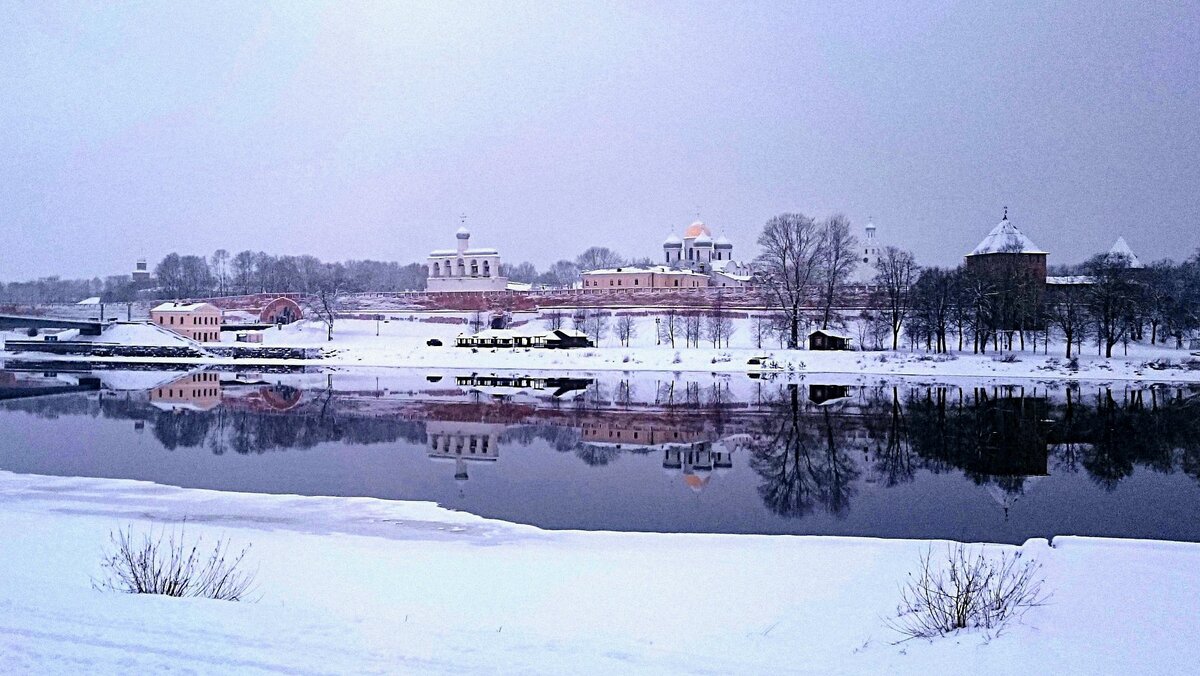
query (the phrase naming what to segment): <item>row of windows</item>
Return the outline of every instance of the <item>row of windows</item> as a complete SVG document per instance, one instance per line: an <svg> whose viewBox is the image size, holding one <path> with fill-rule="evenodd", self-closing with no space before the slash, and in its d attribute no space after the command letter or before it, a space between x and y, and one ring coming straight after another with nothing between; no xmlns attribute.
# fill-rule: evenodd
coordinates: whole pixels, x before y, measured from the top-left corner
<svg viewBox="0 0 1200 676"><path fill-rule="evenodd" d="M584 279L584 287L597 287L601 286L601 282L598 280L588 280ZM614 280L610 279L608 282L608 287L618 287L623 286L623 280L619 279ZM672 280L672 287L680 287L680 280ZM694 287L699 287L700 283L694 279L689 286ZM633 286L640 286L640 281L636 277L633 281Z"/></svg>
<svg viewBox="0 0 1200 676"><path fill-rule="evenodd" d="M725 252L721 251L716 251L707 258L707 260L729 260L724 255ZM689 261L694 260L698 261L702 259L697 250L689 248L687 252ZM668 259L669 261L669 254Z"/></svg>
<svg viewBox="0 0 1200 676"><path fill-rule="evenodd" d="M164 391L167 398L175 398L177 391L180 398L192 398L218 396L220 392L220 388L195 388L190 390L180 389L178 391L172 388L162 389L164 388L157 388L157 397L164 397Z"/></svg>
<svg viewBox="0 0 1200 676"><path fill-rule="evenodd" d="M219 317L213 316L192 316L190 317L179 317L179 325L183 325L190 324L185 320L190 319L191 325L219 325ZM172 315L167 316L159 315L159 325L176 325L176 317Z"/></svg>

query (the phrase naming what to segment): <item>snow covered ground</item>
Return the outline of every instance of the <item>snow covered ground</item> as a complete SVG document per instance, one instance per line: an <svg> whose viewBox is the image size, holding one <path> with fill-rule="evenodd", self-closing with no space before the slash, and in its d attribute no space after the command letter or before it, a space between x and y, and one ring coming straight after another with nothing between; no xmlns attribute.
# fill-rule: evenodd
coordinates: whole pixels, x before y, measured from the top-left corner
<svg viewBox="0 0 1200 676"><path fill-rule="evenodd" d="M717 349L702 340L699 347L685 348L681 334L675 347L657 344L654 317L638 316L635 335L626 348L612 335L605 335L597 348L569 350L517 349L466 349L452 346L459 333L472 333L468 325L418 321L435 314L391 314L388 322L344 318L335 324L334 341L326 341L325 327L318 322L304 321L264 332L264 346L315 347L327 351L322 363L330 365L469 369L476 370L514 369L519 370L746 372L749 357L767 355L788 372L903 376L1066 379L1098 381L1121 380L1146 380L1162 382L1200 382L1200 358L1185 350L1131 343L1126 356L1121 345L1112 360L1099 357L1094 346L1085 346L1077 369L1069 369L1062 345L1052 345L1048 353L1014 351L1015 361L1005 362L997 354L976 355L969 352L940 355L917 351L820 352L778 349L778 342L765 341L763 349L755 346L751 319L736 319L729 349ZM170 359L175 362L246 364L245 359ZM522 331L546 330L545 320L533 319L517 328ZM425 342L432 337L443 341L443 347L428 347ZM466 314L440 313L443 318L468 319ZM152 359L110 358L114 361L156 361ZM1195 360L1195 369L1183 366L1187 360ZM41 358L45 356L26 352L25 358ZM263 360L263 363L289 363L285 360ZM1155 364L1155 360L1170 360L1170 365ZM233 336L225 333L223 340L232 342ZM528 318L517 315L517 321L525 322Z"/></svg>
<svg viewBox="0 0 1200 676"><path fill-rule="evenodd" d="M1072 673L1166 674L1191 672L1200 658L1200 545L1065 537L1027 542L1021 549L1041 562L1051 601L999 636L968 633L938 640L901 642L883 621L895 609L900 584L928 543L850 538L550 532L473 517L427 504L358 499L230 494L124 481L0 474L0 673L123 673L167 670L203 673L814 673L972 673L995 674ZM188 534L252 545L249 560L258 571L260 601L245 603L123 595L91 589L110 530L177 522L186 517Z"/></svg>

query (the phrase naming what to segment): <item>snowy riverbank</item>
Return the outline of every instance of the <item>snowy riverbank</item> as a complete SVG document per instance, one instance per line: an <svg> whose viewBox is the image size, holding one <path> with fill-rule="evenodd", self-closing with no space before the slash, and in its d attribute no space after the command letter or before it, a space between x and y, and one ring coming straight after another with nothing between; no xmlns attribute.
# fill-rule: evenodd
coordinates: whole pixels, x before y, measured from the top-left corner
<svg viewBox="0 0 1200 676"><path fill-rule="evenodd" d="M0 472L0 609L0 672L121 673L172 668L207 673L495 672L576 673L653 672L786 673L1183 673L1199 659L1200 545L1064 537L1029 541L1020 549L1041 561L1051 601L996 638L970 633L931 642L898 640L882 621L896 608L898 587L928 543L850 538L549 532L450 512L427 503L218 493L126 481L40 477ZM189 534L253 545L248 559L258 570L259 603L241 603L131 596L94 591L90 584L111 529L176 521L187 517Z"/></svg>
<svg viewBox="0 0 1200 676"><path fill-rule="evenodd" d="M1062 345L1052 345L1049 354L1034 351L979 355L964 351L941 356L921 351L821 352L754 347L749 320L739 320L729 347L717 349L701 341L701 347L684 347L681 338L675 348L656 343L653 318L643 316L627 348L609 336L597 348L568 350L520 349L467 349L453 347L454 337L470 329L461 324L435 323L408 318L390 321L338 320L333 341L327 341L324 326L307 320L263 333L265 347L320 348L326 356L318 360L257 360L253 363L446 369L550 371L631 371L744 373L751 370L747 363L751 357L768 356L786 373L835 374L944 378L971 377L985 378L1100 381L1200 382L1200 359L1188 351L1134 344L1109 360L1097 355L1094 347L1085 349L1074 369L1064 357ZM89 358L93 361L141 362L168 361L172 363L246 365L248 360L214 357L189 359ZM6 358L29 359L61 358L29 352ZM522 325L522 330L544 329L540 319ZM443 341L444 347L429 347L425 342L432 337Z"/></svg>

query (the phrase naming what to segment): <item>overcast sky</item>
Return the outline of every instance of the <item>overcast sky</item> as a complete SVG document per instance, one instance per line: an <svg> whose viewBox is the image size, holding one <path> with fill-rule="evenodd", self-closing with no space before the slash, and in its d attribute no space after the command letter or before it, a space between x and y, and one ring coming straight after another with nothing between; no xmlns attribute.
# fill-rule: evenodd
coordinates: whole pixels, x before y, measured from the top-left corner
<svg viewBox="0 0 1200 676"><path fill-rule="evenodd" d="M661 239L700 216L748 258L763 222L777 212L846 213L859 227L871 215L887 240L913 250L924 264L954 264L996 224L1006 204L1012 220L1058 263L1078 261L1123 235L1143 259L1183 258L1200 242L1200 2L931 3L564 3L237 2L53 3L2 1L0 11L0 280L127 272L137 257L247 249L345 259L422 260L429 249L450 246L462 212L479 246L497 246L510 263L528 259L540 267L593 245L608 245L629 256L659 256Z"/></svg>

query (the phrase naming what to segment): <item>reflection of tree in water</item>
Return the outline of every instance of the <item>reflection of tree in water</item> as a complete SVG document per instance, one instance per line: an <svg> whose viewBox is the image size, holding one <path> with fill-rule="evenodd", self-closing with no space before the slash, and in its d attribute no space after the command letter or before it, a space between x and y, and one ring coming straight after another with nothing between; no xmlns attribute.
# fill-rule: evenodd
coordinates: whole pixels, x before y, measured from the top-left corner
<svg viewBox="0 0 1200 676"><path fill-rule="evenodd" d="M361 444L389 443L402 440L414 443L424 443L424 422L402 420L392 417L375 417L359 413L352 402L340 397L333 391L316 392L303 406L282 412L235 408L225 405L206 411L177 410L165 411L150 406L143 400L125 396L111 396L98 398L98 412L107 418L141 420L149 422L155 437L166 449L206 447L217 455L230 451L241 454L255 454L291 448L307 449L326 442ZM27 400L44 406L45 400Z"/></svg>
<svg viewBox="0 0 1200 676"><path fill-rule="evenodd" d="M869 441L868 454L873 460L873 469L876 476L882 478L882 484L889 487L912 481L918 468L917 460L912 449L909 427L909 413L901 401L898 388L894 386L888 387L879 386L868 390L863 399L863 424ZM918 424L918 429L925 429Z"/></svg>
<svg viewBox="0 0 1200 676"><path fill-rule="evenodd" d="M622 451L614 446L584 443L577 446L575 450L575 455L586 464L590 466L605 466L615 461Z"/></svg>
<svg viewBox="0 0 1200 676"><path fill-rule="evenodd" d="M856 413L813 407L799 400L800 390L772 383L755 383L757 403L744 413L730 414L739 402L722 380L700 384L674 379L643 385L658 405L670 411L685 410L694 421L693 405L703 405L705 420L721 435L727 426L755 425L759 436L750 464L763 480L759 492L773 511L798 516L820 505L836 513L846 510L857 471L851 447L864 451L870 472L884 487L910 482L919 471L960 471L978 483L1015 495L1026 489L1026 476L1085 470L1093 481L1111 491L1140 467L1163 473L1182 471L1200 481L1200 389L1193 386L1151 387L1077 387L1031 393L1017 388L898 387L889 384L864 390L855 400ZM147 421L160 444L169 449L205 447L214 453L258 453L287 448L310 448L324 442L370 444L403 441L424 444L424 423L375 413L356 399L331 390L308 391L299 405L285 411L241 407L236 396L211 411L164 411L149 405L143 396L122 393L74 394L2 402L0 410L24 412L50 419L68 415ZM579 428L598 406L612 407L590 392L585 400L548 400L547 405L567 414L564 424L509 428L501 439L525 443L540 437L559 452L571 452L590 465L610 464L622 451L636 452L638 448L582 447ZM632 381L596 390L616 402L636 392ZM274 398L290 402L296 392L283 385Z"/></svg>
<svg viewBox="0 0 1200 676"><path fill-rule="evenodd" d="M844 514L854 491L853 484L860 474L842 445L846 436L843 418L827 408L814 415L803 414L799 398L799 386L792 384L786 387L781 398L771 403L772 415L764 419L762 433L753 446L750 464L761 480L758 491L766 506L780 516L799 517L809 514L818 503L832 514Z"/></svg>

